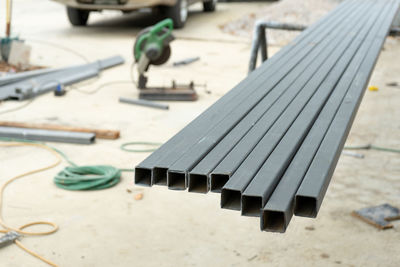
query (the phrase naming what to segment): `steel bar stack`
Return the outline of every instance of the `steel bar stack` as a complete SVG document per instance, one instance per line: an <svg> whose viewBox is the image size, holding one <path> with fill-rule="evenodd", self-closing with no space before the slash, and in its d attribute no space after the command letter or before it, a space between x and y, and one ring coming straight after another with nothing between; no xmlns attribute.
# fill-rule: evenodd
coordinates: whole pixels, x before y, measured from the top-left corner
<svg viewBox="0 0 400 267"><path fill-rule="evenodd" d="M261 217L261 230L279 232L285 232L293 214L300 216L316 217L372 72L393 20L399 8L399 0L347 0L318 22L309 27L292 42L267 61L136 167L134 183L148 186L165 184L168 188L203 193L210 191L221 193L221 208L240 210L242 215Z"/></svg>

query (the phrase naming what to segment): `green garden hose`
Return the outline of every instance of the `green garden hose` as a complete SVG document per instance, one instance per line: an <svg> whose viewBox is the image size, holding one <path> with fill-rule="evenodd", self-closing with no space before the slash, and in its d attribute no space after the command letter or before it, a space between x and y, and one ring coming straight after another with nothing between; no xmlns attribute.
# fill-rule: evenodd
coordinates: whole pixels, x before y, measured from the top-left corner
<svg viewBox="0 0 400 267"><path fill-rule="evenodd" d="M133 172L133 169L121 169L108 165L79 166L73 162L61 151L56 148L52 147L40 142L29 141L25 140L6 138L0 138L0 141L33 143L37 143L48 147L55 151L71 165L65 168L54 177L54 182L56 186L63 189L76 191L79 190L97 190L109 188L117 184L120 180L122 171L128 171Z"/></svg>

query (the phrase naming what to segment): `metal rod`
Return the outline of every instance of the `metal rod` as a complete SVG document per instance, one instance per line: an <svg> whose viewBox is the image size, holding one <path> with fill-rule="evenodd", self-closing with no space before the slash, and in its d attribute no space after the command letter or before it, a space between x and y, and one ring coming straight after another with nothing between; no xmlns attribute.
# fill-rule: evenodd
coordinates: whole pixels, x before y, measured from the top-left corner
<svg viewBox="0 0 400 267"><path fill-rule="evenodd" d="M21 128L11 127L0 127L0 137L20 139L36 141L51 142L76 143L77 144L90 144L94 143L95 139L95 134L93 133L67 132L67 131L46 130Z"/></svg>
<svg viewBox="0 0 400 267"><path fill-rule="evenodd" d="M296 194L294 211L297 216L316 217L332 176L342 149L346 140L369 80L374 67L394 17L399 8L399 4L396 0L391 7L390 13L385 17L385 21L383 26L377 37L373 41L373 45L370 52L372 56L366 57L351 86L354 93L345 98L330 126Z"/></svg>
<svg viewBox="0 0 400 267"><path fill-rule="evenodd" d="M159 109L167 110L169 109L169 105L158 103L151 101L139 99L134 99L122 97L120 97L118 102L132 104L142 106L154 108Z"/></svg>
<svg viewBox="0 0 400 267"><path fill-rule="evenodd" d="M155 184L166 184L166 177L167 169L159 168L154 168L156 163L167 153L175 148L180 144L184 147L193 142L197 136L207 132L211 128L218 123L217 119L224 116L231 111L231 106L235 107L238 101L243 100L243 96L250 93L265 82L264 74L269 72L275 65L275 63L283 62L284 64L312 41L313 37L317 35L335 20L336 16L340 17L347 13L356 3L345 2L318 23L311 26L300 35L291 43L282 49L269 60L253 72L243 81L229 92L177 134L152 154L136 167L135 178L135 183L148 185ZM160 179L154 179L155 173ZM183 140L187 140L185 143Z"/></svg>

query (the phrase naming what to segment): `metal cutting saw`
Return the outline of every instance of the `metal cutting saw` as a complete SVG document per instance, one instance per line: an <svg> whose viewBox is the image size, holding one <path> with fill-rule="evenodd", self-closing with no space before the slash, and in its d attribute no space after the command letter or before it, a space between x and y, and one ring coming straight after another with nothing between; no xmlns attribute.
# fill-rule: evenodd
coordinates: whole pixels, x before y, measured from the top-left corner
<svg viewBox="0 0 400 267"><path fill-rule="evenodd" d="M194 83L192 82L187 85L180 85L173 81L171 87L147 87L147 83L148 79L145 75L151 65L161 65L167 62L171 54L171 50L170 43L175 39L172 33L173 25L173 21L170 19L166 19L153 26L142 30L138 35L135 42L133 52L138 74L137 86L140 92L139 98L150 100L162 100L185 101L195 101L198 97L194 89Z"/></svg>

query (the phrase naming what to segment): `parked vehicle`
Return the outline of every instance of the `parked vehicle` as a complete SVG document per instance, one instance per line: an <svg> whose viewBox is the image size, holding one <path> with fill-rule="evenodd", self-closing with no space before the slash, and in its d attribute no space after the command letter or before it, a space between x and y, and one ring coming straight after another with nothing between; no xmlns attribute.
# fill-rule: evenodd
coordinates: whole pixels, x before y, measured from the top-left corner
<svg viewBox="0 0 400 267"><path fill-rule="evenodd" d="M163 14L173 20L175 28L182 28L187 20L188 14L188 9L189 5L199 2L203 2L203 10L206 12L213 12L216 8L217 0L52 0L66 5L68 19L73 26L84 26L87 24L90 12L106 10L119 10L123 12L129 12L144 8L159 8Z"/></svg>

